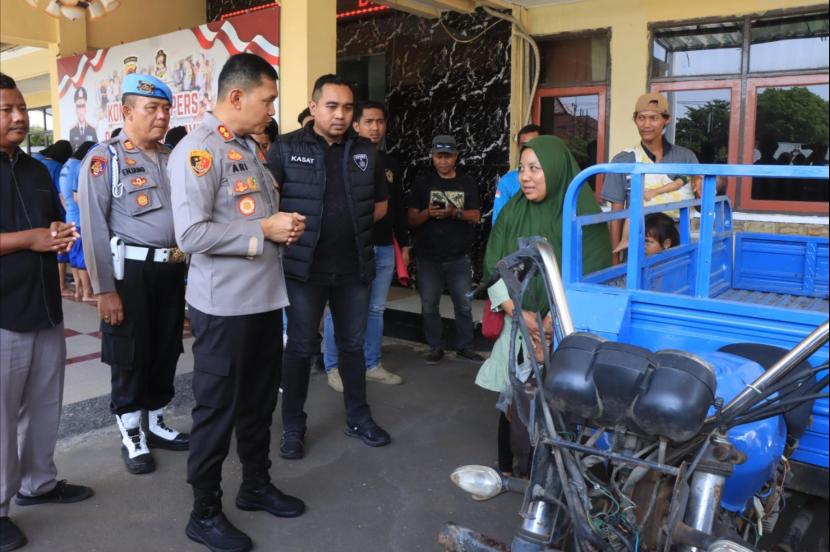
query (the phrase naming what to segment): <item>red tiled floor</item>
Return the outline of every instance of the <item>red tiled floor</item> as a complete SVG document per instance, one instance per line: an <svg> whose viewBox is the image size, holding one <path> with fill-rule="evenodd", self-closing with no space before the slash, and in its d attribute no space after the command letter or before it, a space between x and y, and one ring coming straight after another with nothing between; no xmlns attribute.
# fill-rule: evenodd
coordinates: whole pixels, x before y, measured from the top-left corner
<svg viewBox="0 0 830 552"><path fill-rule="evenodd" d="M67 338L78 335L81 333L71 329L65 328L64 331L64 337Z"/></svg>

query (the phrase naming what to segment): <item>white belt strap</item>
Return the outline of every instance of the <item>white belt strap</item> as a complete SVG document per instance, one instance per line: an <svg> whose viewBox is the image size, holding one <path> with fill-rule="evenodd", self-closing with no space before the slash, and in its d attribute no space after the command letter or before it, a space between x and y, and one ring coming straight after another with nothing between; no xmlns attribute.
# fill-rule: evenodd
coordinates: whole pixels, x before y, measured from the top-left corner
<svg viewBox="0 0 830 552"><path fill-rule="evenodd" d="M148 250L149 248L144 247L127 245L125 249L125 259L143 261L147 259ZM152 260L159 263L176 262L171 259L172 248L156 248Z"/></svg>

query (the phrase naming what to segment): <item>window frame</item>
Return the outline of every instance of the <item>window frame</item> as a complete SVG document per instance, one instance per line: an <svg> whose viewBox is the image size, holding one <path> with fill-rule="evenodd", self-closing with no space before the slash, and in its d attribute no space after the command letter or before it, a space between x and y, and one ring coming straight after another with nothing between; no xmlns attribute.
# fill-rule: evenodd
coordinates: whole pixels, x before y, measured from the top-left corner
<svg viewBox="0 0 830 552"><path fill-rule="evenodd" d="M541 126L541 104L543 99L548 98L575 96L585 96L598 95L597 140L597 164L606 162L607 156L607 137L608 119L607 115L608 89L607 82L602 84L564 87L547 87L538 89L534 97L531 112L531 116L533 123ZM595 195L599 202L604 179L603 175L597 175Z"/></svg>
<svg viewBox="0 0 830 552"><path fill-rule="evenodd" d="M747 80L747 86L744 133L745 138L742 153L742 163L747 164L752 164L755 147L756 118L757 112L757 89L780 86L802 86L830 84L830 76L826 73L822 75L779 76L773 77L754 77ZM830 214L830 207L827 202L817 201L813 202L801 201L769 200L752 199L752 182L750 178L744 178L741 183L740 192L740 206L746 210L767 211L793 211L812 214Z"/></svg>
<svg viewBox="0 0 830 552"><path fill-rule="evenodd" d="M816 69L798 69L779 71L749 72L749 62L752 24L759 21L785 17L814 15L830 18L830 8L818 6L808 6L799 8L772 10L762 13L754 13L731 17L710 17L691 20L667 21L649 23L649 42L647 76L648 88L653 91L698 90L708 88L726 87L725 83L738 84L732 91L731 115L738 109L738 117L730 116L730 142L728 150L729 163L751 163L755 142L755 120L757 104L757 88L772 86L795 86L807 84L827 84L830 68ZM655 32L676 27L728 22L742 23L743 40L740 73L679 76L675 77L652 77ZM830 211L828 204L824 202L784 201L778 200L751 200L751 179L746 178L738 180L729 178L728 193L737 210L773 213L827 215ZM733 126L737 124L737 135L733 134ZM736 88L739 102L735 102Z"/></svg>

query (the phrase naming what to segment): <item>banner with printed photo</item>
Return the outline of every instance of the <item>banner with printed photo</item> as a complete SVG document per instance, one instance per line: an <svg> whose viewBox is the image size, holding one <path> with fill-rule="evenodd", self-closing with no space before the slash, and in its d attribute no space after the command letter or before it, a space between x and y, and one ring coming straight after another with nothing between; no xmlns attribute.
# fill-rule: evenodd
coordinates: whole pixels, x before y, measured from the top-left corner
<svg viewBox="0 0 830 552"><path fill-rule="evenodd" d="M74 149L87 140L98 142L109 138L112 131L123 126L121 107L121 81L125 75L136 72L151 74L167 83L174 95L169 128L183 126L190 130L200 122L206 112L211 110L215 100L219 72L229 56L242 52L254 53L264 58L279 71L279 6L275 6L196 27L74 56L58 59L61 137L70 140ZM280 113L276 100L275 111Z"/></svg>

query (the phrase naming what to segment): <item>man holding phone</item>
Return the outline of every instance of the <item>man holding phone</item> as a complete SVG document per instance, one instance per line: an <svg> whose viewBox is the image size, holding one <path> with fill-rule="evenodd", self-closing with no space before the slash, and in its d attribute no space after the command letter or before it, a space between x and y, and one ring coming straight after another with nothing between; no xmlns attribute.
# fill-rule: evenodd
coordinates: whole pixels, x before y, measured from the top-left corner
<svg viewBox="0 0 830 552"><path fill-rule="evenodd" d="M481 219L479 189L473 180L457 170L459 151L455 138L448 135L439 135L433 139L431 153L432 169L413 185L408 202L408 224L415 232L415 254L425 336L430 349L425 361L429 364L436 364L443 358L445 345L442 334L443 325L439 311L440 297L446 284L453 302L455 314L457 356L473 361L483 361L482 357L473 351L473 326L471 304L464 294L471 288L471 271L468 253L475 236L475 225Z"/></svg>

